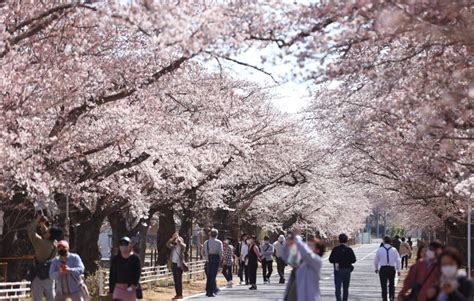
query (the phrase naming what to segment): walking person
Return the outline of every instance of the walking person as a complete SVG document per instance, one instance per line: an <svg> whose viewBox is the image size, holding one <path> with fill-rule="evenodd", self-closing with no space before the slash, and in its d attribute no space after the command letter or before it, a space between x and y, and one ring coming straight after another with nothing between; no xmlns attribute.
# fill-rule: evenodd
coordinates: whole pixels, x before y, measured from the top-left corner
<svg viewBox="0 0 474 301"><path fill-rule="evenodd" d="M353 265L356 261L355 253L347 244L348 240L348 236L344 233L339 235L339 242L340 244L333 249L329 258L329 262L333 264L334 268L335 296L337 301L347 301L349 294L349 289L351 274L354 268ZM341 299L341 285L343 290Z"/></svg>
<svg viewBox="0 0 474 301"><path fill-rule="evenodd" d="M207 269L206 294L207 297L215 297L218 291L216 284L216 277L218 272L219 266L223 256L223 246L221 240L217 239L218 233L218 229L211 229L210 234L209 240L205 241L203 249L204 249L204 257L206 260Z"/></svg>
<svg viewBox="0 0 474 301"><path fill-rule="evenodd" d="M257 244L255 236L251 236L248 243L249 243L248 260L248 272L249 276L250 290L256 290L257 288L256 282L257 274L258 261L260 261L261 255L259 247Z"/></svg>
<svg viewBox="0 0 474 301"><path fill-rule="evenodd" d="M426 248L423 246L419 246L418 256L421 258L409 269L408 274L404 280L403 287L399 293L398 297L398 301L404 301L406 297L410 297L411 300L426 301L428 297L428 291L433 288L440 278L441 272L437 259L441 254L443 250L443 246L441 242L437 241L433 241ZM410 294L408 295L409 290Z"/></svg>
<svg viewBox="0 0 474 301"><path fill-rule="evenodd" d="M302 240L301 236L297 235L294 238L292 234L290 234L287 239L285 248L284 249L284 257L289 258L293 258L287 263L293 262L291 264L294 268L285 290L284 301L308 301L312 300L317 301L321 301L320 282L321 276L322 260L325 250L325 245L319 240L311 238L306 245Z"/></svg>
<svg viewBox="0 0 474 301"><path fill-rule="evenodd" d="M413 242L411 237L408 237L407 239L407 243L408 243L412 251L413 249Z"/></svg>
<svg viewBox="0 0 474 301"><path fill-rule="evenodd" d="M461 270L463 259L459 251L453 248L446 248L440 256L439 259L441 274L439 282L435 287L435 288L428 291L428 301L435 301L444 300L449 301L464 301L473 300L474 294L472 281L467 278L464 270Z"/></svg>
<svg viewBox="0 0 474 301"><path fill-rule="evenodd" d="M387 236L383 239L384 245L378 249L376 253L374 262L375 268L375 272L379 274L381 286L382 293L382 297L383 301L387 301L387 281L389 285L388 295L389 294L390 301L393 301L395 297L395 277L397 272L400 277L400 264L401 266L400 257L398 252L391 244L391 238Z"/></svg>
<svg viewBox="0 0 474 301"><path fill-rule="evenodd" d="M273 271L273 262L274 246L271 244L268 236L264 236L264 243L262 247L261 248L262 264L263 276L264 284L268 284L270 283L270 279Z"/></svg>
<svg viewBox="0 0 474 301"><path fill-rule="evenodd" d="M246 263L248 252L248 247L247 240L248 238L246 234L242 234L241 237L240 241L237 246L235 254L238 259L239 268L238 271L238 275L240 279L240 285L244 284L248 285L248 271ZM245 283L244 280L244 276L245 278Z"/></svg>
<svg viewBox="0 0 474 301"><path fill-rule="evenodd" d="M280 285L285 283L285 277L284 272L286 264L284 259L283 256L283 249L285 246L285 239L284 235L279 235L278 240L273 244L277 266L277 271L280 277L279 281Z"/></svg>
<svg viewBox="0 0 474 301"><path fill-rule="evenodd" d="M49 274L51 279L55 280L55 286L56 290L55 301L63 301L70 299L73 301L84 301L86 297L83 293L81 285L82 285L82 278L85 268L79 255L74 253L69 252L69 245L67 241L61 240L57 246L57 250L58 256L52 261Z"/></svg>
<svg viewBox="0 0 474 301"><path fill-rule="evenodd" d="M111 261L109 277L109 290L114 300L127 301L135 301L137 298L137 291L140 291L139 283L141 272L141 262L139 256L133 252L132 244L130 238L125 236L120 239L119 244L119 250L118 254L112 257Z"/></svg>
<svg viewBox="0 0 474 301"><path fill-rule="evenodd" d="M410 246L406 241L405 237L402 237L401 239L400 250L401 262L401 266L402 270L405 266L406 269L408 269L408 260L411 256L412 251Z"/></svg>
<svg viewBox="0 0 474 301"><path fill-rule="evenodd" d="M222 272L227 282L227 288L232 288L233 284L232 279L233 281L232 269L233 265L233 261L234 249L232 245L230 245L230 241L228 238L223 241L223 251L222 268Z"/></svg>
<svg viewBox="0 0 474 301"><path fill-rule="evenodd" d="M61 239L63 233L60 228L52 227L47 227L47 220L42 214L28 226L27 231L34 250L35 265L32 269L31 274L31 289L32 301L41 301L43 296L45 296L47 301L53 301L55 297L54 282L49 275L51 263L56 255L56 247L57 241ZM41 235L37 233L39 227Z"/></svg>
<svg viewBox="0 0 474 301"><path fill-rule="evenodd" d="M173 300L178 300L183 299L182 277L183 271L185 267L184 254L185 248L186 250L186 245L183 238L179 236L179 235L176 231L166 245L171 251L168 265L173 275L173 280L176 294Z"/></svg>
<svg viewBox="0 0 474 301"><path fill-rule="evenodd" d="M400 246L401 244L400 237L399 235L395 235L394 239L392 241L391 245L396 249L399 254L400 252Z"/></svg>

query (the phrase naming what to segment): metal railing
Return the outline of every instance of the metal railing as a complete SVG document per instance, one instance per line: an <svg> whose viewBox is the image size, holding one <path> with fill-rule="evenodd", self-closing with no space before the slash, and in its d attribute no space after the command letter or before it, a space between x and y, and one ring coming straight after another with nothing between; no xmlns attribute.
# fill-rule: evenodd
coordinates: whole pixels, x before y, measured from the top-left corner
<svg viewBox="0 0 474 301"><path fill-rule="evenodd" d="M0 300L13 300L29 298L30 296L30 289L31 283L28 281L23 281L21 282L0 282Z"/></svg>
<svg viewBox="0 0 474 301"><path fill-rule="evenodd" d="M171 281L173 278L172 274L168 269L166 265L161 266L149 267L143 267L141 275L140 284L145 288L151 289L154 286L159 286L161 281ZM30 298L31 282L27 281L21 282L0 282L0 300L16 300ZM184 273L183 274L183 280L189 282L195 279L203 279L205 274L205 261L197 261L193 262L189 262L188 265L189 271ZM108 280L109 278L109 269L99 269L99 295L102 296L107 295L109 288Z"/></svg>
<svg viewBox="0 0 474 301"><path fill-rule="evenodd" d="M172 272L167 269L169 268L165 265L162 266L144 267L143 266L140 280L140 284L145 288L151 289L154 285L159 286L161 281L169 281L173 279ZM187 263L189 271L183 273L183 280L189 282L193 279L203 279L205 274L205 261L203 260L201 261L193 261ZM109 270L101 269L99 276L99 295L103 296L107 294L109 290L109 286L108 282L109 276Z"/></svg>

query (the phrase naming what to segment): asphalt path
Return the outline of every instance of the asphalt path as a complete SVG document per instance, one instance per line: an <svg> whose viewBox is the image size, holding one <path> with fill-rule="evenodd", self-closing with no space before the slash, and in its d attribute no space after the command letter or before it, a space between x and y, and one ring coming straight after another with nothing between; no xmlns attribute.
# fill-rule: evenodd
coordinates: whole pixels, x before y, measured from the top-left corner
<svg viewBox="0 0 474 301"><path fill-rule="evenodd" d="M380 284L378 276L374 271L374 264L373 264L375 253L380 244L366 244L354 249L357 260L351 279L349 300L362 301L381 300L381 293ZM262 284L263 280L260 273L257 277L258 290L249 290L247 285L236 285L230 289L222 289L216 297L212 298L208 298L203 294L186 298L193 301L204 300L222 301L227 300L242 300L249 301L282 300L285 288L284 284L278 284L278 276L274 268L274 273L271 279L271 284ZM326 300L331 301L336 300L334 294L334 285L333 268L325 256L324 259L320 284L322 296L322 300ZM286 272L290 273L290 268L287 267ZM234 282L238 279L234 275Z"/></svg>

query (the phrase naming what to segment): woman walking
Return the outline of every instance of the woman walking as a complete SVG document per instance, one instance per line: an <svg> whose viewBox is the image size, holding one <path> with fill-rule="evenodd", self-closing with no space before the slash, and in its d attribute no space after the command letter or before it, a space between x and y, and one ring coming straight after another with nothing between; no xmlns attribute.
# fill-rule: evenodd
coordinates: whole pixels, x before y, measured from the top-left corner
<svg viewBox="0 0 474 301"><path fill-rule="evenodd" d="M257 271L258 261L260 261L261 255L260 250L257 244L256 243L256 237L252 235L249 241L248 262L248 266L249 280L251 287L248 289L252 290L256 290L257 288L256 282L257 276Z"/></svg>
<svg viewBox="0 0 474 301"><path fill-rule="evenodd" d="M301 236L297 235L294 237L290 234L287 240L284 253L290 257L298 258L299 264L296 262L292 263L294 268L286 289L284 300L287 301L320 301L321 297L319 284L321 277L322 259L321 259L325 251L325 245L319 240L311 238L306 245L302 240ZM292 255L292 249L297 252L299 256Z"/></svg>
<svg viewBox="0 0 474 301"><path fill-rule="evenodd" d="M137 290L139 287L139 282L141 271L141 265L140 258L133 252L130 237L124 237L120 239L119 246L119 251L117 255L112 258L111 262L109 280L109 285L113 300L128 301L135 301L137 298Z"/></svg>
<svg viewBox="0 0 474 301"><path fill-rule="evenodd" d="M428 300L433 301L464 301L473 300L473 283L468 279L464 270L461 270L461 266L463 261L462 255L455 248L446 248L440 256L441 276L437 285L433 289L428 292Z"/></svg>
<svg viewBox="0 0 474 301"><path fill-rule="evenodd" d="M186 249L186 245L184 242L183 238L179 236L179 235L176 231L167 243L167 247L171 249L169 268L171 267L171 270L173 274L174 285L175 289L176 295L173 300L183 299L182 286L182 277L184 264L184 250Z"/></svg>

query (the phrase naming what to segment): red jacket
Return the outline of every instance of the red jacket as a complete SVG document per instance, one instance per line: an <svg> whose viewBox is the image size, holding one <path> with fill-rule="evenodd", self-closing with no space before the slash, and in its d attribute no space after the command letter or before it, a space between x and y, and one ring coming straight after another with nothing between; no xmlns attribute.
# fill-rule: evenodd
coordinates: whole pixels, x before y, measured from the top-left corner
<svg viewBox="0 0 474 301"><path fill-rule="evenodd" d="M404 297L407 293L413 286L416 283L420 285L424 282L423 286L420 290L417 301L426 301L427 297L426 295L428 290L433 287L438 283L441 273L440 269L438 264L432 264L428 266L427 262L423 260L420 260L412 266L411 266L407 276L404 282L403 287L398 296ZM430 275L429 274L432 269L433 269Z"/></svg>

